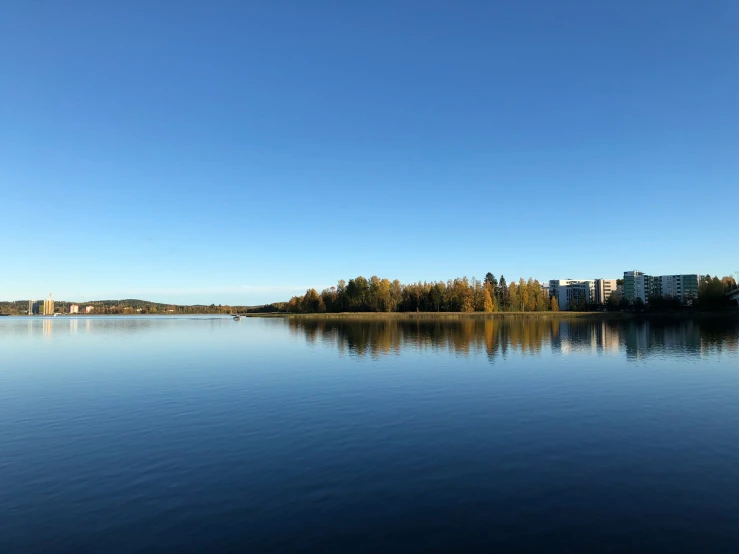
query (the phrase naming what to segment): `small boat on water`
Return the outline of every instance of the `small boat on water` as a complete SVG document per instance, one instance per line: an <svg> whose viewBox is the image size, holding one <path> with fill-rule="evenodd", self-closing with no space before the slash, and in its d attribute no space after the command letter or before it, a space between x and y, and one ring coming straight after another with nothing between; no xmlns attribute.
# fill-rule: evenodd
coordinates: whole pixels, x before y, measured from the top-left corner
<svg viewBox="0 0 739 554"><path fill-rule="evenodd" d="M239 314L235 314L233 317L234 322L235 321L239 321L241 320L241 316Z"/></svg>

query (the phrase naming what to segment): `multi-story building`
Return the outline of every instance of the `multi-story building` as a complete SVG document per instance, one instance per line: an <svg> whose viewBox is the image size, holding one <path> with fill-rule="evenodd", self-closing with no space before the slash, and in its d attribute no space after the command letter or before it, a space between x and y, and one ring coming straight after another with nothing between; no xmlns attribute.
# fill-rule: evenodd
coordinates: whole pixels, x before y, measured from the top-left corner
<svg viewBox="0 0 739 554"><path fill-rule="evenodd" d="M617 283L617 279L596 279L595 282L594 292L595 292L594 302L602 305L606 303L611 295L616 292L618 287Z"/></svg>
<svg viewBox="0 0 739 554"><path fill-rule="evenodd" d="M43 311L43 315L53 315L54 313L54 303L51 292L48 297L44 302Z"/></svg>
<svg viewBox="0 0 739 554"><path fill-rule="evenodd" d="M688 304L697 298L700 278L697 274L695 275L685 274L687 275L667 275L659 277L660 281L660 291L663 296L679 299L682 304Z"/></svg>
<svg viewBox="0 0 739 554"><path fill-rule="evenodd" d="M558 280L549 280L549 290L550 296L556 297L559 305L560 310L568 310L572 304L579 304L581 303L588 304L594 301L595 295L595 280L569 279L562 279Z"/></svg>
<svg viewBox="0 0 739 554"><path fill-rule="evenodd" d="M644 274L639 271L635 270L633 271L628 271L624 272L624 297L630 302L634 302L636 298L640 298L644 301L646 301L644 291L644 280L643 278Z"/></svg>
<svg viewBox="0 0 739 554"><path fill-rule="evenodd" d="M92 313L94 309L95 308L91 305L85 308L85 313L88 314Z"/></svg>
<svg viewBox="0 0 739 554"><path fill-rule="evenodd" d="M69 313L72 314L78 314L79 312L79 306L74 304L72 304L71 306L70 304Z"/></svg>
<svg viewBox="0 0 739 554"><path fill-rule="evenodd" d="M681 303L686 304L697 298L698 288L701 279L697 274L691 275L676 275L654 276L645 275L638 270L624 272L624 297L632 303L638 298L647 304L650 298L667 296L679 299Z"/></svg>
<svg viewBox="0 0 739 554"><path fill-rule="evenodd" d="M572 304L605 304L609 297L616 291L618 286L616 279L595 279L591 280L579 279L549 280L549 295L557 298L558 303L561 310L569 309Z"/></svg>

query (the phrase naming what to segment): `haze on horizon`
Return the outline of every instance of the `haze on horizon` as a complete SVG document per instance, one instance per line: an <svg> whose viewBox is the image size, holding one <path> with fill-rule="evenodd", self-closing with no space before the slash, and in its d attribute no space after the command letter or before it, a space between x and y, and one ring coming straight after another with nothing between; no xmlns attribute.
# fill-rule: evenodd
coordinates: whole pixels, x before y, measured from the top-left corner
<svg viewBox="0 0 739 554"><path fill-rule="evenodd" d="M739 269L735 246L739 160L739 7L731 1L651 3L548 2L541 0L511 4L472 2L106 2L5 2L0 9L0 110L0 189L3 201L1 301L53 296L67 300L139 298L160 302L250 305L282 300L359 275L377 275L406 282L504 274L508 278L616 278L632 268L655 274L692 273L730 274Z"/></svg>

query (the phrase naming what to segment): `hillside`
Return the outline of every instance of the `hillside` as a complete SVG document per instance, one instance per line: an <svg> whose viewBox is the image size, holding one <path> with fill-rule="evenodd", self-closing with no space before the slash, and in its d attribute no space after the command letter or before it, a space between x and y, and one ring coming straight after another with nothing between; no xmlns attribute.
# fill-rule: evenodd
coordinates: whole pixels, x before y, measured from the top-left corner
<svg viewBox="0 0 739 554"><path fill-rule="evenodd" d="M192 314L196 314L264 312L282 311L284 307L282 303L257 306L232 305L188 305L168 304L139 299L122 299L118 300L102 300L80 301L54 300L54 313L68 314L71 305L78 305L80 313L84 311L86 307L92 306L92 314ZM26 315L28 310L28 299L6 302L0 302L0 314L21 315ZM40 305L41 311L43 308L43 300L36 300Z"/></svg>

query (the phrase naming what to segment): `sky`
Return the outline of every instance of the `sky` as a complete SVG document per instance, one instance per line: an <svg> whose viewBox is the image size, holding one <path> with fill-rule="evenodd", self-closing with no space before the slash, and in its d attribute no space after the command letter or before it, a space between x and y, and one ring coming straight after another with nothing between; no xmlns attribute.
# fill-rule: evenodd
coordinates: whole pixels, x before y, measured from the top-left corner
<svg viewBox="0 0 739 554"><path fill-rule="evenodd" d="M739 4L733 0L649 2L536 1L506 2L360 1L228 2L8 0L0 8L0 300L54 297L61 300L135 298L176 303L259 304L334 285L340 279L376 275L408 282L503 274L507 279L616 278L635 268L650 274L694 273L727 275L739 270L737 245L739 154Z"/></svg>

